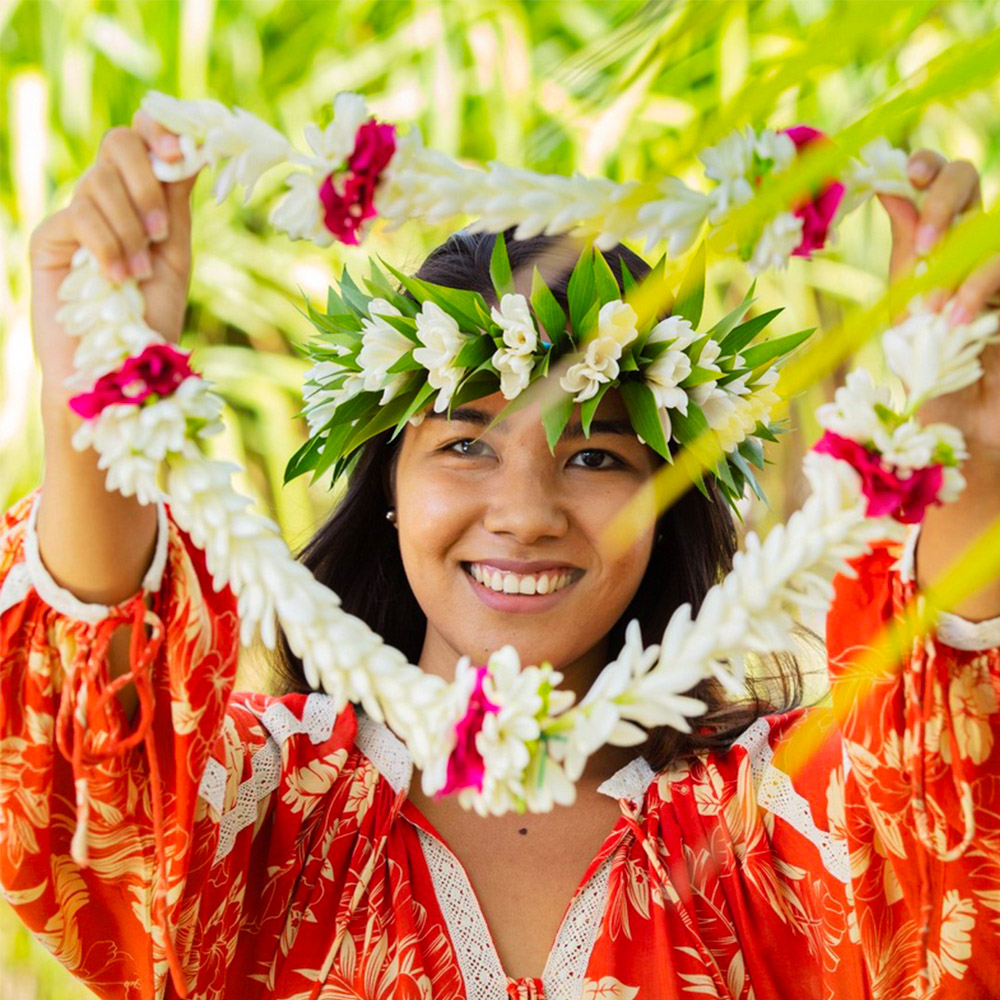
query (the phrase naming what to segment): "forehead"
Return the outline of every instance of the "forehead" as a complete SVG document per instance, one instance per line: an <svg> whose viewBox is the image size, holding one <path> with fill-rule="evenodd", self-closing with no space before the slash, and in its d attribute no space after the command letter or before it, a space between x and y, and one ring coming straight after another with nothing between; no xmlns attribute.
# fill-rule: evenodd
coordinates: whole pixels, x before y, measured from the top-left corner
<svg viewBox="0 0 1000 1000"><path fill-rule="evenodd" d="M427 412L427 419L419 426L431 429L456 422L468 422L473 413L488 416L490 420L495 419L509 402L500 392L489 395L454 408L451 420L446 413ZM542 429L542 401L536 400L515 408L494 426L501 431L520 431L535 427ZM628 421L627 410L618 391L610 389L602 399L595 412L594 421L613 422L631 435L635 436ZM571 424L580 422L580 407L576 406L569 422ZM471 422L480 422L478 417Z"/></svg>

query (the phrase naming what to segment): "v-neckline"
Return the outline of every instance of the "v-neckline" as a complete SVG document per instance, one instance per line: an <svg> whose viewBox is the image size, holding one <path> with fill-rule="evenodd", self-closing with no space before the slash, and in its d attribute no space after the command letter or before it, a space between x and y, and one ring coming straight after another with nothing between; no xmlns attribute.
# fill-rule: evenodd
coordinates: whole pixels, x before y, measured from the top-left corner
<svg viewBox="0 0 1000 1000"><path fill-rule="evenodd" d="M541 979L545 1000L580 1000L582 985L606 906L612 854L630 829L620 817L591 861L567 904L540 977L510 977L505 971L480 902L464 867L438 830L407 796L402 803L400 815L416 829L431 879L466 983L467 1000L509 1000L509 986L528 988L528 996L535 995L534 984ZM376 722L358 708L356 745L397 793L411 784L413 764L406 747L385 724ZM644 758L638 755L599 786L599 793L640 805L655 774Z"/></svg>

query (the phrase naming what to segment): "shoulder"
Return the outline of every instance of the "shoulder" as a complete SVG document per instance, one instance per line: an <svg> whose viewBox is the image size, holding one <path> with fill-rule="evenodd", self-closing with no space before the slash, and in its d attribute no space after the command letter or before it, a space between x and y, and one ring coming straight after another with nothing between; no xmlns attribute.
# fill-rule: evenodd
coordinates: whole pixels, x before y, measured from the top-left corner
<svg viewBox="0 0 1000 1000"><path fill-rule="evenodd" d="M213 745L197 793L219 826L216 862L230 853L245 829L252 826L254 838L263 816L270 812L286 831L298 827L331 795L348 795L346 789L358 769L355 747L357 724L353 707L349 704L338 712L334 699L324 693L290 694L279 697L251 692L236 692L229 701L223 725Z"/></svg>
<svg viewBox="0 0 1000 1000"><path fill-rule="evenodd" d="M782 852L790 838L818 852L824 868L843 881L848 871L845 846L837 835L836 808L843 782L844 746L840 730L833 713L821 705L758 718L727 749L703 753L687 763L660 772L655 778L650 807L673 814L670 822L702 824L714 818L726 825L732 838L749 842L761 834Z"/></svg>

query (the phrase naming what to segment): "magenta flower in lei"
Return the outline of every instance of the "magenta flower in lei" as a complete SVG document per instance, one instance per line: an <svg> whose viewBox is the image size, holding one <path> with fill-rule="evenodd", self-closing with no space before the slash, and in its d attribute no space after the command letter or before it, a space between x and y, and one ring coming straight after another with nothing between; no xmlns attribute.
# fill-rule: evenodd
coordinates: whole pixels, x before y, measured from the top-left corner
<svg viewBox="0 0 1000 1000"><path fill-rule="evenodd" d="M85 419L96 417L108 406L115 404L139 405L151 396L164 397L172 395L183 381L194 374L188 362L189 355L166 343L156 343L148 346L137 356L127 358L119 369L101 376L91 391L76 395L69 400L69 408Z"/></svg>
<svg viewBox="0 0 1000 1000"><path fill-rule="evenodd" d="M445 785L434 797L441 798L451 793L470 787L481 793L485 774L485 762L476 745L476 737L481 730L487 714L498 712L500 707L489 700L484 691L484 682L489 668L484 666L476 669L476 677L465 715L455 726L456 745L449 758Z"/></svg>
<svg viewBox="0 0 1000 1000"><path fill-rule="evenodd" d="M817 452L830 455L851 465L861 475L863 491L868 501L866 515L870 517L889 516L900 522L909 524L921 522L929 505L942 505L939 496L943 483L943 467L939 464L915 470L906 478L901 478L893 468L884 465L877 450L867 448L855 441L828 430L813 448Z"/></svg>
<svg viewBox="0 0 1000 1000"><path fill-rule="evenodd" d="M845 193L844 185L839 182L832 182L825 185L811 198L804 201L794 208L793 214L803 222L802 239L798 246L792 251L793 255L809 257L813 251L822 249L825 245L828 237L830 226ZM809 126L799 125L782 131L790 137L799 152L812 143L827 141L824 133Z"/></svg>
<svg viewBox="0 0 1000 1000"><path fill-rule="evenodd" d="M353 152L347 161L345 170L337 175L338 188L334 172L327 176L320 187L319 196L324 208L324 225L344 244L359 245L358 232L365 220L377 214L373 206L374 195L379 178L395 152L395 126L370 119L358 128Z"/></svg>

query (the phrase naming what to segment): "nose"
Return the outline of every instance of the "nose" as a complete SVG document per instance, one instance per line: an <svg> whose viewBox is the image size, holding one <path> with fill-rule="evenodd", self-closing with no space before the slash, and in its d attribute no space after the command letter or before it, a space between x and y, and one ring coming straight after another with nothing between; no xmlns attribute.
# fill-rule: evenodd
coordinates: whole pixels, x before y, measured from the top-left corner
<svg viewBox="0 0 1000 1000"><path fill-rule="evenodd" d="M492 533L508 535L519 543L529 545L545 538L560 538L568 531L570 519L556 483L540 469L538 461L532 461L530 455L524 454L518 459L504 462L496 478L484 520L484 527Z"/></svg>

